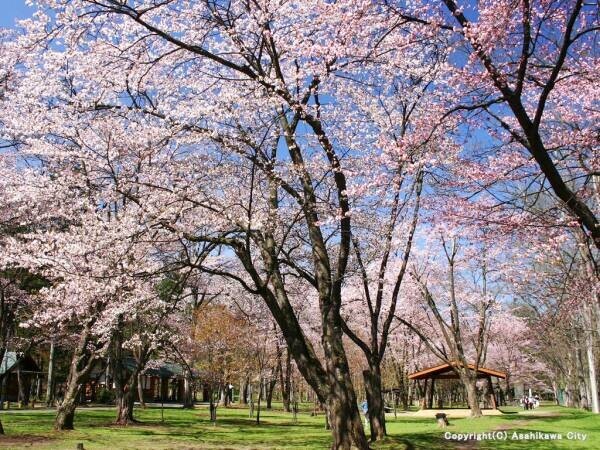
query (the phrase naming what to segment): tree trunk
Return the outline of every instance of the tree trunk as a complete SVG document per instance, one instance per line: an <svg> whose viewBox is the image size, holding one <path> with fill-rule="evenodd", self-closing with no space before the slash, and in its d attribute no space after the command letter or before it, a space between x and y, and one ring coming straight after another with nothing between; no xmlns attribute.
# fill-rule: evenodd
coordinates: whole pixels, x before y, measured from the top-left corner
<svg viewBox="0 0 600 450"><path fill-rule="evenodd" d="M291 412L290 392L291 388L291 357L290 353L286 349L286 354L285 369L284 369L281 358L281 354L278 352L278 360L279 370L280 386L283 405L283 409L287 412Z"/></svg>
<svg viewBox="0 0 600 450"><path fill-rule="evenodd" d="M74 430L74 419L76 407L76 401L73 399L69 399L65 398L61 403L61 404L58 408L54 427L56 431L70 430Z"/></svg>
<svg viewBox="0 0 600 450"><path fill-rule="evenodd" d="M0 381L0 410L4 409L4 404L6 396L7 384L7 382L8 374L5 373L0 376L1 383Z"/></svg>
<svg viewBox="0 0 600 450"><path fill-rule="evenodd" d="M184 373L184 383L183 406L185 408L193 408L193 399L191 385L192 384L191 380L191 376L190 371L186 369Z"/></svg>
<svg viewBox="0 0 600 450"><path fill-rule="evenodd" d="M572 373L573 369L572 370L571 360L568 364L567 375L567 380L565 388L565 405L570 408L575 408L575 396L574 392L575 392L572 381L573 379Z"/></svg>
<svg viewBox="0 0 600 450"><path fill-rule="evenodd" d="M113 337L113 379L115 386L115 396L117 411L115 424L122 425L126 425L137 422L134 418L134 404L136 395L139 396L138 387L138 380L146 364L149 354L149 349L147 345L143 344L134 348L133 354L135 361L135 365L130 369L126 368L124 363L122 331L124 327L122 322L122 318L119 317L119 323L116 331Z"/></svg>
<svg viewBox="0 0 600 450"><path fill-rule="evenodd" d="M600 409L598 389L598 384L595 365L595 357L593 351L593 346L590 344L588 344L587 349L588 366L590 390L591 404L592 412L597 414L600 413Z"/></svg>
<svg viewBox="0 0 600 450"><path fill-rule="evenodd" d="M77 346L74 350L70 365L65 394L57 409L54 427L56 431L65 430L72 430L74 426L74 419L77 402L80 389L98 358L95 354L90 355L87 349L90 337L89 327L92 324L89 324L82 332Z"/></svg>
<svg viewBox="0 0 600 450"><path fill-rule="evenodd" d="M48 367L47 381L46 394L46 404L49 408L53 402L54 396L54 354L55 350L54 341L52 340L50 345Z"/></svg>
<svg viewBox="0 0 600 450"><path fill-rule="evenodd" d="M123 368L121 367L120 356L119 354L115 360L115 371L114 375L115 391L115 401L117 410L115 424L122 425L130 424L136 422L133 415L135 396L137 393L137 381L140 371L137 365L130 375L124 379Z"/></svg>
<svg viewBox="0 0 600 450"><path fill-rule="evenodd" d="M117 416L114 424L123 425L128 425L136 422L133 415L134 404L137 381L137 374L130 376L134 380L129 382L127 387L120 397L117 402Z"/></svg>
<svg viewBox="0 0 600 450"><path fill-rule="evenodd" d="M146 407L143 390L143 375L140 373L138 373L137 389L138 393L138 400L139 402L141 407L145 409Z"/></svg>
<svg viewBox="0 0 600 450"><path fill-rule="evenodd" d="M55 420L54 429L58 431L67 430L74 430L74 418L77 405L77 400L79 392L79 384L75 378L70 375L69 374L69 379L64 397L57 409L57 414Z"/></svg>
<svg viewBox="0 0 600 450"><path fill-rule="evenodd" d="M3 409L4 399L6 388L6 378L7 380L6 373L1 376L0 377L0 409ZM0 421L0 435L4 435L5 434L3 426L1 420ZM0 350L0 354L1 355L3 360L3 356L4 352ZM0 362L2 361L1 359Z"/></svg>
<svg viewBox="0 0 600 450"><path fill-rule="evenodd" d="M505 380L506 392L508 401L511 402L515 399L514 398L513 392L511 388L510 379L510 373L507 372L506 378Z"/></svg>
<svg viewBox="0 0 600 450"><path fill-rule="evenodd" d="M256 424L259 425L260 423L261 404L261 400L263 389L263 379L264 378L260 377L259 388L259 393L257 401L256 418Z"/></svg>
<svg viewBox="0 0 600 450"><path fill-rule="evenodd" d="M432 378L431 380L428 397L427 398L427 409L432 409L433 407L433 401L435 390L435 378Z"/></svg>
<svg viewBox="0 0 600 450"><path fill-rule="evenodd" d="M471 411L470 417L475 418L481 417L482 415L481 408L480 410L477 394L476 383L476 379L471 379L470 377L466 377L463 381L466 391L468 404Z"/></svg>
<svg viewBox="0 0 600 450"><path fill-rule="evenodd" d="M310 386L317 392L319 399L327 405L333 440L332 448L344 450L355 448L362 450L368 449L368 445L358 408L356 397L343 344L342 319L340 315L341 299L341 280L336 280L332 286L332 274L326 258L327 250L321 242L313 252L319 286L319 299L321 315L322 337L321 343L324 351L325 368L310 343L306 338L288 298L282 275L278 270L277 253L273 238L269 236L261 247L264 262L270 267L272 274L270 281L274 291L262 287L261 293L285 338L288 349L295 361L299 371ZM254 268L251 268L248 260L243 254L241 260L257 282L262 284ZM322 240L319 229L312 226L310 235L317 241ZM284 114L281 120L286 120Z"/></svg>
<svg viewBox="0 0 600 450"><path fill-rule="evenodd" d="M326 364L327 386L317 386L321 393L327 392L326 404L328 419L333 439L332 450L348 450L356 448L361 450L365 450L369 448L362 422L342 338L341 318L337 309L333 307L325 315L322 320L323 330L323 336L322 340Z"/></svg>
<svg viewBox="0 0 600 450"><path fill-rule="evenodd" d="M217 416L217 406L214 401L214 394L212 384L209 388L209 407L210 421L214 424L216 424Z"/></svg>
<svg viewBox="0 0 600 450"><path fill-rule="evenodd" d="M594 353L593 337L594 323L593 311L589 307L585 307L586 317L589 327L589 331L586 331L585 341L588 370L588 375L590 391L590 400L592 412L597 414L600 413L599 397L598 392L598 382L596 372L596 361Z"/></svg>
<svg viewBox="0 0 600 450"><path fill-rule="evenodd" d="M219 405L227 407L229 398L228 394L227 390L228 392L229 386L228 388L228 384L229 383L221 384L221 385L219 389L220 396Z"/></svg>
<svg viewBox="0 0 600 450"><path fill-rule="evenodd" d="M368 416L371 434L371 441L381 440L386 437L385 410L382 392L380 368L374 364L370 369L363 371L363 375L368 406Z"/></svg>
<svg viewBox="0 0 600 450"><path fill-rule="evenodd" d="M423 385L421 388L420 384L418 385L420 393L420 399L421 409L427 409L428 386L428 379L424 379L423 381Z"/></svg>
<svg viewBox="0 0 600 450"><path fill-rule="evenodd" d="M272 407L272 401L273 395L277 381L276 379L271 379L267 385L266 405L266 409L271 411Z"/></svg>
<svg viewBox="0 0 600 450"><path fill-rule="evenodd" d="M333 440L331 450L344 450L357 449L364 450L369 448L360 417L354 396L353 391L349 391L343 388L344 384L343 380L332 385L332 391L327 401L327 418Z"/></svg>
<svg viewBox="0 0 600 450"><path fill-rule="evenodd" d="M249 382L248 377L244 378L240 387L240 404L246 405L248 402L248 386Z"/></svg>
<svg viewBox="0 0 600 450"><path fill-rule="evenodd" d="M491 408L493 409L497 409L496 395L495 394L491 377L487 377L487 392L489 399Z"/></svg>
<svg viewBox="0 0 600 450"><path fill-rule="evenodd" d="M555 374L555 379L552 380L552 387L556 406L560 406L559 391L558 387L558 383L556 381L556 376Z"/></svg>
<svg viewBox="0 0 600 450"><path fill-rule="evenodd" d="M589 402L589 392L587 383L587 379L585 371L585 367L582 349L580 345L579 339L575 342L578 344L577 355L577 375L579 390L579 396L580 402L579 407L583 409L588 409L590 405Z"/></svg>

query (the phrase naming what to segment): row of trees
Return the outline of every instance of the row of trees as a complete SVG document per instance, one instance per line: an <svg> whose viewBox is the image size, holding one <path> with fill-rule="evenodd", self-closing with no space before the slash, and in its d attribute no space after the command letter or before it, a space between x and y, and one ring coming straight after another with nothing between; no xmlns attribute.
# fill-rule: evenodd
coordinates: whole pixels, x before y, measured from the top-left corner
<svg viewBox="0 0 600 450"><path fill-rule="evenodd" d="M401 330L408 328L438 359L479 364L489 361L492 347L501 354L517 347L501 340L516 336L543 348L543 333L529 333L538 323L555 324L561 312L572 313L565 332L556 324L556 333L564 343L576 331L587 357L580 367L597 408L594 346L597 342L598 278L598 97L593 81L597 68L597 5L575 2L487 1L463 7L454 2L336 1L203 1L39 0L36 15L5 34L2 44L2 132L7 149L2 155L2 269L9 281L15 271L34 275L44 282L32 292L10 294L10 305L27 305L24 317L2 313L3 320L72 342L73 351L67 393L58 410L57 428L71 428L77 391L96 361L110 351L133 351L140 372L157 348L186 349L187 343L173 337L221 333L215 326L194 327L189 304L210 298L273 318L247 332L235 319L228 324L241 332L235 338L263 343L267 332L279 333L298 371L326 409L335 448L369 448L360 417L348 348L355 345L364 356L363 381L370 406L371 439L386 436L381 364L402 350ZM121 420L131 416L137 373L117 381ZM457 367L474 415L479 415L473 375ZM222 358L217 348L204 351L205 362ZM518 351L505 364L529 364ZM552 368L571 367L559 354Z"/></svg>

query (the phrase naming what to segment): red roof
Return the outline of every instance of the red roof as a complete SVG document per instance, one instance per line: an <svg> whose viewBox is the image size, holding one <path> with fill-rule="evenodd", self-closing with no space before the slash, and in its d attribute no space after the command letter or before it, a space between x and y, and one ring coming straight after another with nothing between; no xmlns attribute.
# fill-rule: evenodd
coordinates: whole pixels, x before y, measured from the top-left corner
<svg viewBox="0 0 600 450"><path fill-rule="evenodd" d="M408 379L414 379L418 380L432 378L438 378L454 379L459 378L452 366L457 366L461 363L455 362L451 363L446 363L419 371L408 375ZM477 378L484 378L491 376L504 379L506 378L506 374L495 370L483 367L477 367ZM475 364L468 364L468 369L475 370Z"/></svg>

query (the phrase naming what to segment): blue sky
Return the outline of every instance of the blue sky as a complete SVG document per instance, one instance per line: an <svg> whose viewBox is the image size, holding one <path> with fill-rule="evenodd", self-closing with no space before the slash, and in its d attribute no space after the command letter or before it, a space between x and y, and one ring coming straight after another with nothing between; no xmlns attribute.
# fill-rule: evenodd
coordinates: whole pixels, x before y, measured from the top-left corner
<svg viewBox="0 0 600 450"><path fill-rule="evenodd" d="M9 27L13 26L16 19L20 19L29 17L32 13L33 9L26 6L25 0L0 0L0 27Z"/></svg>

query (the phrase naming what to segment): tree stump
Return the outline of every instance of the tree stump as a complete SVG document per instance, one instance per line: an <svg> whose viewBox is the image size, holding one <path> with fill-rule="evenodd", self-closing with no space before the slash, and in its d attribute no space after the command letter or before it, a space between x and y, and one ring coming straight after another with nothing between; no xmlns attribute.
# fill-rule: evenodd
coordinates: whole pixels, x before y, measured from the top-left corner
<svg viewBox="0 0 600 450"><path fill-rule="evenodd" d="M447 427L449 423L447 417L448 416L444 413L437 413L435 417L438 424L438 427L445 428Z"/></svg>

